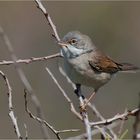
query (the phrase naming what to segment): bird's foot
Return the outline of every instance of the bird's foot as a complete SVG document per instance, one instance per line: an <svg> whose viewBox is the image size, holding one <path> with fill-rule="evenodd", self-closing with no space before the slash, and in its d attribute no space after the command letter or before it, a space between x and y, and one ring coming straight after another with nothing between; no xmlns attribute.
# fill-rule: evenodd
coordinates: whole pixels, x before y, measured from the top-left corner
<svg viewBox="0 0 140 140"><path fill-rule="evenodd" d="M84 98L83 97L84 101L83 105L80 106L81 110L85 111L84 110L86 111L86 107L90 102L91 99L95 96L96 92L94 91L88 99Z"/></svg>
<svg viewBox="0 0 140 140"><path fill-rule="evenodd" d="M86 108L85 104L81 105L80 105L79 109L80 107L80 113L85 112L86 112Z"/></svg>

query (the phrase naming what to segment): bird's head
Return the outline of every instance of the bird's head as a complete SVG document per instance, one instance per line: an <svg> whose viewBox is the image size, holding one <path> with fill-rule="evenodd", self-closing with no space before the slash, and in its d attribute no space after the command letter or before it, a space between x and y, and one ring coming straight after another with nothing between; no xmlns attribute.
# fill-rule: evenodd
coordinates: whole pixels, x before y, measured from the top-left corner
<svg viewBox="0 0 140 140"><path fill-rule="evenodd" d="M63 56L67 58L74 58L86 53L91 52L93 49L94 51L94 46L90 38L86 35L84 35L78 31L73 31L68 33L63 37L62 41L61 41L58 43L61 47L62 48L61 51Z"/></svg>

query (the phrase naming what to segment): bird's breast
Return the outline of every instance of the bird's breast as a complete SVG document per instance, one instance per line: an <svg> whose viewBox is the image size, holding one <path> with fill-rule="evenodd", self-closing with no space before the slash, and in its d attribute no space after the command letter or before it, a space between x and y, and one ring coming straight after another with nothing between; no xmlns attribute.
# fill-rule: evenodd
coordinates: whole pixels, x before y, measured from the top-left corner
<svg viewBox="0 0 140 140"><path fill-rule="evenodd" d="M84 55L82 55L78 57L71 59L64 59L64 64L65 70L68 76L73 82L77 84L81 84L86 86L93 87L95 89L96 89L108 82L111 78L111 75L109 73L99 72L94 71L90 66L88 61L88 57L85 53Z"/></svg>

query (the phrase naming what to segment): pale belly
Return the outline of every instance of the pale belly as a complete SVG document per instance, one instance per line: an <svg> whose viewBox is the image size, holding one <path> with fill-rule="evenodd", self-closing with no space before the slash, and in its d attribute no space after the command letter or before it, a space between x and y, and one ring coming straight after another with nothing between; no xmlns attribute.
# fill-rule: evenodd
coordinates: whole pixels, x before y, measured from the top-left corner
<svg viewBox="0 0 140 140"><path fill-rule="evenodd" d="M65 59L64 61L64 65L66 73L73 83L74 82L75 84L79 84L91 87L95 89L97 89L108 82L111 78L111 75L107 73L101 72L97 72L92 69L89 64L86 58L82 59L76 58L77 59L72 59L68 61Z"/></svg>

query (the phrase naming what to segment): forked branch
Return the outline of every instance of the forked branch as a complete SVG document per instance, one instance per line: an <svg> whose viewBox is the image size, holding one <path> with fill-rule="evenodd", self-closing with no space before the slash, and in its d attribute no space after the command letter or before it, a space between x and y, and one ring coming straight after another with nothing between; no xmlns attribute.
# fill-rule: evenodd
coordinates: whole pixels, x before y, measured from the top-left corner
<svg viewBox="0 0 140 140"><path fill-rule="evenodd" d="M140 112L140 108L136 108L136 109L131 110L133 111L129 111L129 110L125 112L122 114L118 114L116 115L112 118L101 121L95 122L91 122L90 125L93 126L99 125L97 126L102 125L107 125L113 123L114 121L121 120L127 120L129 116L136 116L138 112L139 113Z"/></svg>
<svg viewBox="0 0 140 140"><path fill-rule="evenodd" d="M42 124L43 123L56 135L57 139L61 140L60 133L75 132L79 131L79 129L73 129L61 130L57 130L51 125L46 121L34 115L33 114L28 108L27 92L25 89L24 92L25 94L24 95L25 105L25 109L27 113L28 113L31 118L37 121Z"/></svg>
<svg viewBox="0 0 140 140"><path fill-rule="evenodd" d="M48 22L48 23L50 26L53 32L52 36L56 38L55 39L57 40L58 43L60 40L60 38L57 31L56 27L51 18L49 14L43 5L40 0L35 0L36 3L38 8L40 9L46 18Z"/></svg>

